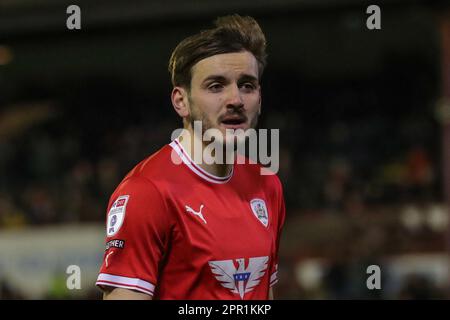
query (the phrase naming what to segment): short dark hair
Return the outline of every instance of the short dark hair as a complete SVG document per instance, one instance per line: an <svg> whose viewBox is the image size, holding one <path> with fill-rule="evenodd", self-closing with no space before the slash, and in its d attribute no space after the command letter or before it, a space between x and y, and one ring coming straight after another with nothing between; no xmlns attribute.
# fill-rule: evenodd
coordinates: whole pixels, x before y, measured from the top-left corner
<svg viewBox="0 0 450 320"><path fill-rule="evenodd" d="M181 41L174 50L170 58L168 68L171 75L171 79L173 86L181 86L190 89L192 75L191 71L193 66L201 60L214 55L235 52L248 51L254 55L258 63L258 77L261 78L266 62L266 39L259 25L254 18L247 16L243 17L239 15L235 14L217 18L214 23L215 28L202 31Z"/></svg>

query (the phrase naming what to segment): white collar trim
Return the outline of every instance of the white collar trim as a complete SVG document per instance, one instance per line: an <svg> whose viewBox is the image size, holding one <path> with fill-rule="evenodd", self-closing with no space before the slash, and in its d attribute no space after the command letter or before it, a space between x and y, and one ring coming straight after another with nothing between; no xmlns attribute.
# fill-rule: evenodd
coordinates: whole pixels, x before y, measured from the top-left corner
<svg viewBox="0 0 450 320"><path fill-rule="evenodd" d="M215 183L221 184L225 183L229 181L233 175L234 171L234 166L232 167L229 175L222 177L216 176L207 172L195 163L183 147L179 142L177 138L169 144L174 150L185 164L195 173L202 178L210 182Z"/></svg>

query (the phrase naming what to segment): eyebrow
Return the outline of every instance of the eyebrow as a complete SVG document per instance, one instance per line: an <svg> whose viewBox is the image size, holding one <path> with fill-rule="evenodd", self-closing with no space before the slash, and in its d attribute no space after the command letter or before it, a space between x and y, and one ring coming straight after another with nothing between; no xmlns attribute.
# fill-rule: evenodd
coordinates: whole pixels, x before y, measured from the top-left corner
<svg viewBox="0 0 450 320"><path fill-rule="evenodd" d="M223 76L219 75L211 75L209 76L202 81L202 83L205 83L212 80L220 82L225 82L226 80L227 79Z"/></svg>
<svg viewBox="0 0 450 320"><path fill-rule="evenodd" d="M220 75L210 75L203 80L202 83L205 83L212 80L215 81L222 82L226 82L227 80L224 76ZM243 74L239 79L239 81L251 81L258 82L259 80L255 76L248 74Z"/></svg>
<svg viewBox="0 0 450 320"><path fill-rule="evenodd" d="M240 77L240 81L244 81L257 82L258 84L259 80L257 77L256 77L252 75L246 74L245 74Z"/></svg>

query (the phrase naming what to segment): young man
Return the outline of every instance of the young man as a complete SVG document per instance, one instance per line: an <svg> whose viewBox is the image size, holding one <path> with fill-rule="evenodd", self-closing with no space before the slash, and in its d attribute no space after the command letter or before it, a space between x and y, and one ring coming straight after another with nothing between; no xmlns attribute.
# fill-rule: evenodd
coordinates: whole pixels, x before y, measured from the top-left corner
<svg viewBox="0 0 450 320"><path fill-rule="evenodd" d="M261 175L261 166L254 164L235 164L224 161L195 163L192 159L195 152L195 144L200 145L202 151L209 143L201 137L209 128L221 132L221 144L233 143L243 137L225 134L238 129L246 130L255 127L261 110L261 95L259 81L265 65L265 37L254 18L234 15L218 18L216 27L187 38L176 47L170 59L169 68L174 86L171 97L175 111L183 118L184 130L177 139L137 165L123 180L110 198L107 221L107 248L96 284L102 288L106 299L273 299L272 286L277 282L278 252L281 229L284 222L285 210L281 184L276 175ZM202 126L201 134L193 128L197 120Z"/></svg>

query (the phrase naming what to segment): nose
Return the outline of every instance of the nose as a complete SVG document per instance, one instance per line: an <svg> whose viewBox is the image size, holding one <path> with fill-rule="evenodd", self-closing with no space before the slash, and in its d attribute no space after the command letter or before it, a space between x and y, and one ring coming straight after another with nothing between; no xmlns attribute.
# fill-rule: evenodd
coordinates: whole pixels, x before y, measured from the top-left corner
<svg viewBox="0 0 450 320"><path fill-rule="evenodd" d="M228 93L227 108L231 109L240 109L244 107L244 103L238 86L237 85L233 85L232 87L231 85Z"/></svg>

